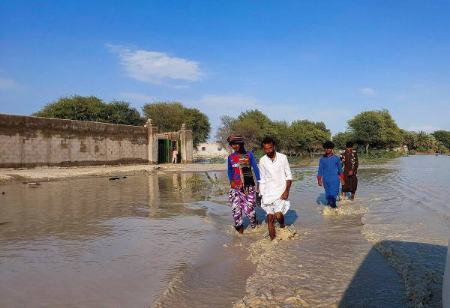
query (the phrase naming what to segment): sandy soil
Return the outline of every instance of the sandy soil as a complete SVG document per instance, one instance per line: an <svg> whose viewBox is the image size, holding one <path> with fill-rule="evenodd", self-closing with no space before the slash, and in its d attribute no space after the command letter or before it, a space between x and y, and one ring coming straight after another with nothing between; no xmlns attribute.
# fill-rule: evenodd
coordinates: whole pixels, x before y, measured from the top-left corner
<svg viewBox="0 0 450 308"><path fill-rule="evenodd" d="M162 164L160 165L131 165L109 166L66 167L42 167L26 169L24 168L15 169L5 168L0 168L0 184L4 184L16 181L28 182L37 181L50 181L78 177L107 176L117 176L141 174L175 172L193 172L216 171L222 171L226 170L226 164L220 164Z"/></svg>

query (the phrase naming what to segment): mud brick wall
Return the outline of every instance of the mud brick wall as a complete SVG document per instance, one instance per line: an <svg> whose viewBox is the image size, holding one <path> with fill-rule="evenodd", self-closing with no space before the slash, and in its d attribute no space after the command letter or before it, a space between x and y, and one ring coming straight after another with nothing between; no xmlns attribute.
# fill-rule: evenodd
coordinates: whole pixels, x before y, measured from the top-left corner
<svg viewBox="0 0 450 308"><path fill-rule="evenodd" d="M46 165L51 166L63 165L61 166L86 165L141 163L148 163L148 133L146 128L135 126L108 124L96 122L65 120L0 114L0 167L29 167Z"/></svg>

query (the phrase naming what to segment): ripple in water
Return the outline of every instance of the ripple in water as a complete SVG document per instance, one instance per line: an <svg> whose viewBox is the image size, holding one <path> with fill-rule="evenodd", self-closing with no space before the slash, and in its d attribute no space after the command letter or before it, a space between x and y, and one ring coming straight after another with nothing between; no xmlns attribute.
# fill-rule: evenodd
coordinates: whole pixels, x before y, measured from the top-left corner
<svg viewBox="0 0 450 308"><path fill-rule="evenodd" d="M232 220L225 194L216 196L204 191L201 176L184 174L130 177L125 181L112 183L104 179L91 179L46 183L39 188L31 190L21 185L7 185L7 195L1 199L0 216L5 223L0 225L0 306L25 306L38 302L44 305L70 305L87 306L106 305L174 307L253 306L332 307L394 307L415 306L440 307L443 268L450 229L449 212L450 157L418 156L398 159L387 165L364 167L359 172L359 188L356 201L341 201L336 211L321 205L322 189L316 185L315 168L302 168L297 170L301 175L293 185L291 193L292 210L287 220L295 225L296 235L287 230L277 230L282 241L271 242L266 238L267 228L265 224L240 236L231 228ZM225 191L214 181L213 188L219 194ZM218 179L226 179L223 172ZM260 210L258 219L264 220Z"/></svg>

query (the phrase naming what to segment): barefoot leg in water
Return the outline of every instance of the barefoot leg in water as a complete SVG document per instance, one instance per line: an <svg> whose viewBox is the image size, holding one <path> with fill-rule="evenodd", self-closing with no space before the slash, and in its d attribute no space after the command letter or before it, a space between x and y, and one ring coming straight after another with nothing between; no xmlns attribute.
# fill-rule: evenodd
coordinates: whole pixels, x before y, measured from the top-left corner
<svg viewBox="0 0 450 308"><path fill-rule="evenodd" d="M275 216L280 225L280 228L284 228L285 226L284 221L284 217L283 213L279 212L278 212L274 214L276 215Z"/></svg>
<svg viewBox="0 0 450 308"><path fill-rule="evenodd" d="M242 211L246 214L250 221L251 228L255 228L257 224L256 211L255 212L256 198L256 190L254 186L248 188L248 192L245 196L245 201L243 205Z"/></svg>
<svg viewBox="0 0 450 308"><path fill-rule="evenodd" d="M270 239L272 240L274 239L276 234L275 233L275 229L274 222L275 218L273 214L268 214L267 216L268 224L268 228Z"/></svg>
<svg viewBox="0 0 450 308"><path fill-rule="evenodd" d="M244 230L244 226L242 225L238 226L235 227L235 228L238 233L243 234Z"/></svg>
<svg viewBox="0 0 450 308"><path fill-rule="evenodd" d="M235 223L235 227L236 231L242 234L244 230L243 223L243 210L241 204L242 204L247 201L242 198L242 194L243 195L238 189L231 189L229 196L229 198L231 205L233 218Z"/></svg>

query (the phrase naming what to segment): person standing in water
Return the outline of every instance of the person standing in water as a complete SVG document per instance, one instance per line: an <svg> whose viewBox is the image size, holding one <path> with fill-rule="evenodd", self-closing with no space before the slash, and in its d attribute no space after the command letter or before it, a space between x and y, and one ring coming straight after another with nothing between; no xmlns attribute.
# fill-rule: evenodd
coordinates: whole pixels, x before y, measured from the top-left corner
<svg viewBox="0 0 450 308"><path fill-rule="evenodd" d="M289 164L286 155L275 151L275 141L269 137L265 137L262 142L262 148L265 154L260 160L259 163L261 174L261 181L260 192L262 196L262 201L261 206L267 215L268 229L271 240L275 239L275 218L279 223L281 228L285 228L284 216L290 207L290 202L288 201L290 188L292 183L292 176Z"/></svg>
<svg viewBox="0 0 450 308"><path fill-rule="evenodd" d="M234 152L228 156L228 175L231 187L229 194L229 199L231 206L236 230L241 234L244 232L243 219L243 212L248 217L252 228L255 228L257 223L255 210L256 196L260 179L260 173L256 161L252 152L246 150L244 146L244 140L242 136L231 135L227 139Z"/></svg>
<svg viewBox="0 0 450 308"><path fill-rule="evenodd" d="M172 154L172 163L175 164L177 163L178 157L178 150L175 148L174 147Z"/></svg>
<svg viewBox="0 0 450 308"><path fill-rule="evenodd" d="M330 141L326 141L323 145L325 151L324 155L320 157L317 177L318 185L324 187L327 203L331 208L336 208L336 200L339 195L340 180L344 186L344 181L342 177L342 164L340 158L333 153L334 143Z"/></svg>
<svg viewBox="0 0 450 308"><path fill-rule="evenodd" d="M350 141L346 143L346 149L344 153L342 153L340 157L342 162L344 183L342 186L342 193L341 197L344 198L347 192L351 193L350 199L354 200L358 182L357 175L357 170L359 165L357 153L353 149L353 142Z"/></svg>

